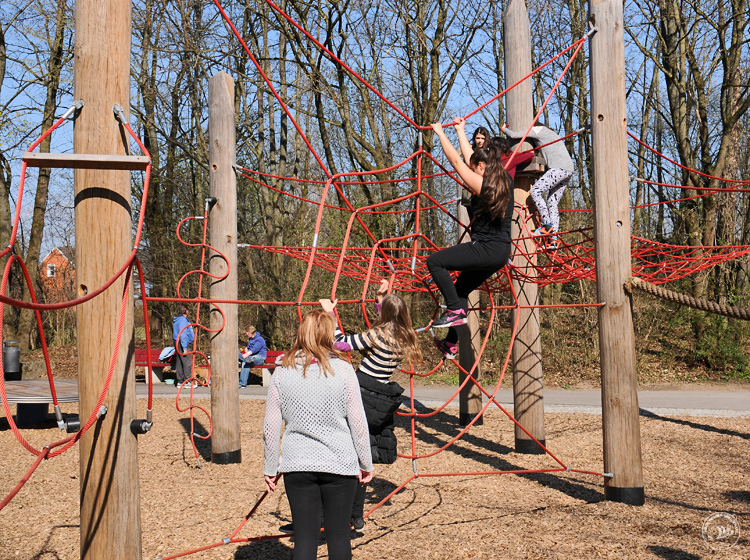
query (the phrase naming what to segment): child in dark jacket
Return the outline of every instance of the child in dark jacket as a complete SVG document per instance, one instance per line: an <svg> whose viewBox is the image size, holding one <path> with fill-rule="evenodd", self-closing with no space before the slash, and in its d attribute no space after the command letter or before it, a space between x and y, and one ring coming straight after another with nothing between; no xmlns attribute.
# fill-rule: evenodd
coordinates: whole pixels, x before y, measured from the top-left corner
<svg viewBox="0 0 750 560"><path fill-rule="evenodd" d="M383 279L376 295L376 305L379 315L371 328L366 332L346 336L337 331L336 349L346 351L353 349L362 353L363 358L356 372L358 379L369 430L373 463L394 463L397 457L397 441L393 430L395 423L394 414L400 405L403 388L390 378L404 360L419 363L422 359L416 335L412 325L408 307L400 296L393 294L386 295L389 281ZM363 515L366 485L359 485L355 496L352 514L352 525L357 531L364 527ZM324 310L332 313L336 303L326 299L320 301Z"/></svg>

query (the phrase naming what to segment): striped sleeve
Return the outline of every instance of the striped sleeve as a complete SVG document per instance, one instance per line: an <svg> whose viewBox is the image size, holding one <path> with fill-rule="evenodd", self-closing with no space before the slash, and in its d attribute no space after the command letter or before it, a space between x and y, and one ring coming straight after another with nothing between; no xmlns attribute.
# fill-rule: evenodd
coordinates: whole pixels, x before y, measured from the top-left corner
<svg viewBox="0 0 750 560"><path fill-rule="evenodd" d="M358 369L364 373L381 380L388 381L401 362L401 357L400 353L371 331L345 336L337 330L336 341L349 345L351 349L359 351L363 356L362 360Z"/></svg>

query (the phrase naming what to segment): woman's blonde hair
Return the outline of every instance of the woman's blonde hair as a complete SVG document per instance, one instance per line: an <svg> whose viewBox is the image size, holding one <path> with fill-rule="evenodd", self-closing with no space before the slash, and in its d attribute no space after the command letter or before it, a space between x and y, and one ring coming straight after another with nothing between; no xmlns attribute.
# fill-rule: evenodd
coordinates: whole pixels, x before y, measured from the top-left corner
<svg viewBox="0 0 750 560"><path fill-rule="evenodd" d="M392 346L395 351L402 355L402 359L416 363L421 363L423 359L416 334L413 329L409 310L407 305L401 296L394 294L389 294L383 297L380 306L380 313L371 330L375 334L381 337Z"/></svg>
<svg viewBox="0 0 750 560"><path fill-rule="evenodd" d="M314 359L318 363L322 373L327 377L328 373L335 374L329 359L334 358L345 359L345 355L333 348L336 321L333 315L322 310L315 310L307 314L298 326L296 340L289 352L282 358L282 367L295 367L300 359L303 365L303 376L305 376L307 368L312 364Z"/></svg>

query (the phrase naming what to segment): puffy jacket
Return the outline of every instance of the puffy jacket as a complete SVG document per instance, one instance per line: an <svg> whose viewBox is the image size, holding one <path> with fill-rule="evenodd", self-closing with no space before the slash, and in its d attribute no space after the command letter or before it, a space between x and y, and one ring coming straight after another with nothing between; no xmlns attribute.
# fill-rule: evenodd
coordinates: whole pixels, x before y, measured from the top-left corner
<svg viewBox="0 0 750 560"><path fill-rule="evenodd" d="M404 390L399 384L393 381L386 383L381 382L364 373L357 371L361 394L370 433L370 440L373 463L390 464L396 461L397 455L397 442L394 430L394 414L401 404L401 395Z"/></svg>

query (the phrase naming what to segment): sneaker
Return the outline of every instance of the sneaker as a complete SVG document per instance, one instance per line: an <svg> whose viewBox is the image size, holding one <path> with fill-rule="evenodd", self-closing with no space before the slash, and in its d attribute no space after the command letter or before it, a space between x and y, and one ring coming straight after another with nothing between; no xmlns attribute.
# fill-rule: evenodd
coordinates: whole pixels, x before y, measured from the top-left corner
<svg viewBox="0 0 750 560"><path fill-rule="evenodd" d="M462 309L454 310L448 309L438 319L433 322L431 326L434 328L440 328L463 325L467 323L466 311Z"/></svg>
<svg viewBox="0 0 750 560"><path fill-rule="evenodd" d="M446 340L435 340L436 344L438 348L446 359L453 360L455 359L458 351L457 345Z"/></svg>
<svg viewBox="0 0 750 560"><path fill-rule="evenodd" d="M294 533L293 525L292 523L288 523L279 527L279 532L286 534L290 534Z"/></svg>
<svg viewBox="0 0 750 560"><path fill-rule="evenodd" d="M547 235L553 232L553 228L551 224L546 223L542 223L538 228L534 230L533 235L536 236L540 236Z"/></svg>
<svg viewBox="0 0 750 560"><path fill-rule="evenodd" d="M363 518L362 517L358 517L356 518L352 518L351 521L351 525L354 530L358 532L362 531L365 523Z"/></svg>
<svg viewBox="0 0 750 560"><path fill-rule="evenodd" d="M559 245L559 243L558 239L556 235L552 235L549 239L546 244L546 249L549 250L554 250L558 249Z"/></svg>

